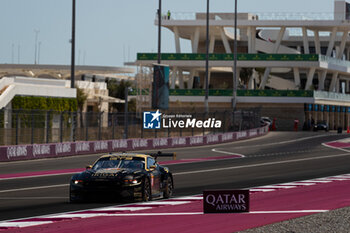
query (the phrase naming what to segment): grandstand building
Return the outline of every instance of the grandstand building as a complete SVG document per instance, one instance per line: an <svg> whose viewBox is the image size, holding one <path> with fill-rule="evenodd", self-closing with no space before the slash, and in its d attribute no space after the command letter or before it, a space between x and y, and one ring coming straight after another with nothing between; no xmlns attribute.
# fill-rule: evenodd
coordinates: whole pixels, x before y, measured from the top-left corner
<svg viewBox="0 0 350 233"><path fill-rule="evenodd" d="M334 0L334 13L238 13L237 18L237 32L238 51L237 70L238 77L237 108L261 108L262 114L275 118L280 121L281 129L292 129L294 120L298 119L301 123L312 121L327 121L331 128L345 127L349 126L350 98L350 43L349 37L350 25L349 3L344 0ZM162 54L162 63L170 66L170 108L186 110L203 108L204 104L206 33L206 13L182 14L172 13L170 18L162 18L162 26L174 33L175 51L172 53ZM234 15L233 13L210 13L209 28L209 86L210 90L209 103L210 109L230 109L232 105L233 73ZM141 51L137 56L138 73L136 77L138 88L137 98L138 108L143 109L149 108L150 96L145 90L151 90L152 74L152 64L157 63L157 54ZM191 45L191 53L182 53L181 40L188 40ZM158 26L158 19L154 22Z"/></svg>

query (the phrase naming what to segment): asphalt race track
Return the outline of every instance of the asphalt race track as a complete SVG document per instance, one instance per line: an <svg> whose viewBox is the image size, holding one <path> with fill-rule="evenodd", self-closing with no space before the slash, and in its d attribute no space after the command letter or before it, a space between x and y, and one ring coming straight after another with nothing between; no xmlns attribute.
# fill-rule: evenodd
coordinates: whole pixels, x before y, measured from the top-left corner
<svg viewBox="0 0 350 233"><path fill-rule="evenodd" d="M174 196L183 196L201 194L204 189L231 189L248 188L272 184L304 180L350 173L350 153L345 151L326 147L320 144L327 142L347 138L348 134L341 134L318 132L270 132L268 135L258 138L226 144L168 150L176 153L179 160L186 159L227 156L236 154L245 157L229 159L209 160L187 163L170 164L168 166L174 175L175 189ZM0 221L56 213L87 209L98 207L109 206L117 203L96 203L74 204L68 203L68 185L71 174L53 174L36 177L26 177L11 179L0 179ZM87 155L62 158L0 163L0 175L8 174L38 172L50 170L57 170L83 168L91 163L101 155Z"/></svg>

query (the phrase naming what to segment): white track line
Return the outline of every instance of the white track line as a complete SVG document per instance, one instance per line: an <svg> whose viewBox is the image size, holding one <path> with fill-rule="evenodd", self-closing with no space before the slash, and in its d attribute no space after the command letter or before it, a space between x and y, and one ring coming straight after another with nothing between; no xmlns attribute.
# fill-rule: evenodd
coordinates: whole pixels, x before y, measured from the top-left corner
<svg viewBox="0 0 350 233"><path fill-rule="evenodd" d="M40 225L46 224L53 223L53 221L30 221L28 222L8 222L0 223L0 227L26 227Z"/></svg>
<svg viewBox="0 0 350 233"><path fill-rule="evenodd" d="M23 191L30 190L41 189L50 188L65 187L71 185L69 184L60 184L56 185L42 186L31 187L25 188L14 189L6 190L1 190L0 193L12 192Z"/></svg>
<svg viewBox="0 0 350 233"><path fill-rule="evenodd" d="M253 189L249 189L250 192L266 192L275 191L275 189L271 189L259 188L255 188Z"/></svg>
<svg viewBox="0 0 350 233"><path fill-rule="evenodd" d="M110 214L104 213L89 213L85 214L81 213L73 213L69 214L63 214L53 215L49 217L44 217L49 219L52 218L87 218L103 216L110 216Z"/></svg>
<svg viewBox="0 0 350 233"><path fill-rule="evenodd" d="M182 213L138 213L104 214L70 214L54 215L50 218L86 218L106 216L111 217L132 217L143 216L141 217L150 216L168 216L191 215L203 215L203 212L186 212ZM245 213L241 214L287 214L310 213L320 213L327 212L330 210L279 210L275 211L252 211ZM48 218L48 221L39 221L17 222L4 222L0 223L0 227L26 227L40 225L53 223L55 221L50 221Z"/></svg>
<svg viewBox="0 0 350 233"><path fill-rule="evenodd" d="M288 183L284 183L280 185L285 185L300 186L308 186L315 185L315 183L310 183L312 182L308 183L304 183L300 182L301 183L297 182L292 182Z"/></svg>
<svg viewBox="0 0 350 233"><path fill-rule="evenodd" d="M103 211L133 211L149 209L154 207L141 206L146 204L157 205L170 205L187 204L193 201L197 201L203 199L200 193L199 195L188 196L176 198L172 198L173 201L158 201L143 203L134 203L134 205L139 205L139 207L127 207L127 205L114 206L83 210L55 214L18 219L4 221L0 222L0 227L22 227L39 225L53 223L55 218L65 218L69 219L74 218L88 218L102 216L156 216L179 215L196 215L203 214L202 212L182 213L121 213L115 214L103 213ZM286 183L270 185L259 187L253 187L249 190L252 192L265 192L274 191L277 189L295 187L299 185L303 186L308 185L312 185L318 183L327 183L340 180L348 180L350 179L350 174L345 174L341 175L335 176L313 179L315 180L310 180L298 181ZM252 211L248 214L282 214L305 213L315 213L326 212L329 210L284 210L280 211ZM40 218L47 219L47 221L30 221L33 218ZM83 213L87 211L97 211L98 213ZM265 187L276 187L276 189L269 189ZM335 179L331 180L332 177L339 177L340 179ZM349 179L341 179L340 177L344 178L349 178ZM323 180L325 179L331 179L329 180ZM29 221L23 221L28 219Z"/></svg>
<svg viewBox="0 0 350 233"><path fill-rule="evenodd" d="M329 178L320 179L318 180L332 181L340 181L349 180L347 179L343 178L345 179L339 178L331 178L333 177Z"/></svg>
<svg viewBox="0 0 350 233"><path fill-rule="evenodd" d="M320 144L322 145L329 148L343 151L348 152L350 152L350 150L345 149L333 146L328 145L325 143ZM328 141L327 143L329 143Z"/></svg>
<svg viewBox="0 0 350 233"><path fill-rule="evenodd" d="M94 211L103 211L101 212L106 211L136 211L150 209L153 207L105 207L107 208L94 209Z"/></svg>
<svg viewBox="0 0 350 233"><path fill-rule="evenodd" d="M294 188L297 186L293 186L279 185L269 185L265 186L261 186L261 188L266 188L270 189L268 188L277 189L287 189Z"/></svg>
<svg viewBox="0 0 350 233"><path fill-rule="evenodd" d="M0 200L35 200L50 199L68 199L68 196L64 196L66 197L0 197Z"/></svg>
<svg viewBox="0 0 350 233"><path fill-rule="evenodd" d="M154 202L144 202L136 204L138 205L142 205L140 206L145 205L178 205L187 204L191 202L189 201L156 201Z"/></svg>
<svg viewBox="0 0 350 233"><path fill-rule="evenodd" d="M226 151L218 150L215 148L213 148L212 151L215 152L225 154L232 155L236 155L242 158L246 156L244 155L233 152Z"/></svg>
<svg viewBox="0 0 350 233"><path fill-rule="evenodd" d="M209 169L193 171L176 173L172 174L175 176L176 175L184 175L200 173L213 172L217 171L230 170L246 168L258 167L263 166L267 166L272 165L290 163L297 162L314 160L332 158L339 157L350 156L349 152L344 154L331 155L325 156L321 156L309 158L299 159L295 159L283 161L274 162L270 162L258 164L247 165L239 166L227 167L221 168Z"/></svg>
<svg viewBox="0 0 350 233"><path fill-rule="evenodd" d="M68 172L53 174L42 174L27 176L12 177L4 178L0 178L0 181L7 180L20 179L33 178L37 178L49 176L55 176L66 175L70 175L75 174L80 172L78 171L74 172Z"/></svg>
<svg viewBox="0 0 350 233"><path fill-rule="evenodd" d="M212 172L227 170L233 170L238 169L265 166L280 164L291 163L297 162L314 160L332 158L339 157L350 156L349 152L344 154L342 154L323 156L314 157L312 158L296 159L284 161L273 162L269 162L265 163L248 165L238 166L227 167L221 168L209 169L193 171L176 173L173 173L174 176L182 175L195 174L201 173ZM69 184L58 184L60 185L42 186L34 187L17 189L5 190L0 191L0 193L3 193L17 191L21 191L37 189L49 188L60 187L69 186ZM332 181L324 181L326 180L320 181L314 180L312 181L309 180L305 181L301 181L305 183L310 183L314 182L319 183L327 183Z"/></svg>
<svg viewBox="0 0 350 233"><path fill-rule="evenodd" d="M187 200L191 201L194 200L192 201L197 200L201 200L204 198L201 196L196 196L190 197L192 196L187 196L185 197L181 197L170 199L173 200Z"/></svg>
<svg viewBox="0 0 350 233"><path fill-rule="evenodd" d="M285 214L292 213L318 213L327 212L330 210L287 210L285 211L252 211L248 213L251 214L282 214L287 213Z"/></svg>
<svg viewBox="0 0 350 233"><path fill-rule="evenodd" d="M317 183L329 183L333 181L329 180L323 180L319 179L315 179L313 180L312 181L312 182Z"/></svg>

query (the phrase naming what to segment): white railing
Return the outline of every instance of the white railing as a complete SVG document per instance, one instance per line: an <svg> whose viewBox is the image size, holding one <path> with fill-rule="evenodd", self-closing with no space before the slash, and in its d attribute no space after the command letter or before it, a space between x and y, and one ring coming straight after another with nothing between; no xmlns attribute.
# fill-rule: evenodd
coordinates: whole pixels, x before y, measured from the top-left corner
<svg viewBox="0 0 350 233"><path fill-rule="evenodd" d="M323 55L319 55L319 59L320 61L324 61L330 64L338 65L348 67L350 67L350 61L346 60L343 60L332 57L327 56Z"/></svg>
<svg viewBox="0 0 350 233"><path fill-rule="evenodd" d="M256 15L258 16L258 20L334 20L334 12L248 12L251 14ZM196 20L196 13L194 12L171 12L170 19L171 20ZM168 20L167 13L167 12L163 12L165 13L162 13L162 19ZM215 20L221 20L218 16ZM156 15L155 19L158 19L157 13ZM206 14L203 12L197 12L199 13Z"/></svg>
<svg viewBox="0 0 350 233"><path fill-rule="evenodd" d="M350 95L348 94L337 93L333 92L319 91L314 91L314 98L317 99L323 99L337 101L350 101Z"/></svg>
<svg viewBox="0 0 350 233"><path fill-rule="evenodd" d="M252 13L257 15L259 20L333 20L334 18L334 12L254 12L256 13Z"/></svg>

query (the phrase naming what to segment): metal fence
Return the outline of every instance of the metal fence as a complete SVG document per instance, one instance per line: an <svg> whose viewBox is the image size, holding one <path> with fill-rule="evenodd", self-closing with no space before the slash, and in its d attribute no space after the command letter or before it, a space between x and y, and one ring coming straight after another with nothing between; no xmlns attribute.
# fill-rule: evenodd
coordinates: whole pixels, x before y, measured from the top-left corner
<svg viewBox="0 0 350 233"><path fill-rule="evenodd" d="M195 112L191 113L186 113L199 120L205 120L209 118L214 118L222 122L221 127L216 129L200 128L182 128L144 129L143 124L142 113L136 113L132 112L126 113L81 112L62 112L35 110L16 110L2 109L0 112L0 145L38 144L45 143L80 141L104 140L128 138L148 138L203 135L220 133L232 131L237 131L259 127L260 111L256 109L247 111L242 110L234 112L228 110L211 112L207 114ZM167 112L168 115L185 114L183 113L177 113Z"/></svg>

